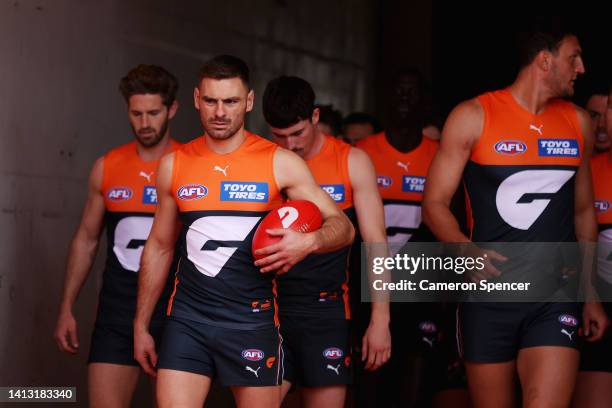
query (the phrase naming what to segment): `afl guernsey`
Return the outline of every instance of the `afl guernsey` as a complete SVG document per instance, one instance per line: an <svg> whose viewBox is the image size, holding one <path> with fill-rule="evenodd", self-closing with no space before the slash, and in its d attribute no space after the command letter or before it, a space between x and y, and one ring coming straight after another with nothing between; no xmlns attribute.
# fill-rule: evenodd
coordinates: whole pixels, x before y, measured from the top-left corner
<svg viewBox="0 0 612 408"><path fill-rule="evenodd" d="M571 103L561 100L550 101L542 113L535 115L522 108L514 99L508 89L483 94L477 98L484 111L484 125L479 141L473 149L464 172L464 182L467 195L472 241L479 242L497 241L514 242L575 242L574 225L574 188L576 171L582 159L583 139L576 111Z"/></svg>
<svg viewBox="0 0 612 408"><path fill-rule="evenodd" d="M423 135L421 145L406 154L395 149L387 140L384 131L360 141L356 146L367 152L375 166L379 190L384 206L386 231L389 243L401 245L410 240L421 224L421 205L428 169L439 144Z"/></svg>
<svg viewBox="0 0 612 408"><path fill-rule="evenodd" d="M208 148L204 137L200 137L185 145L175 153L172 181L172 189L184 227L179 242L181 255L175 281L174 291L168 307L168 315L225 328L251 330L272 327L276 324L275 284L272 273L263 273L255 266L251 250L251 242L258 223L271 209L282 204L282 198L274 177L273 160L277 145L253 134L246 132L246 138L237 150L227 154L218 154Z"/></svg>
<svg viewBox="0 0 612 408"><path fill-rule="evenodd" d="M131 325L134 317L137 293L137 273L140 267L140 260L145 242L148 237L152 224L157 201L156 186L157 169L159 160L145 162L139 157L135 141L113 149L104 156L103 167L102 192L106 208L105 221L107 236L107 257L98 309L97 323L105 323L125 325ZM160 298L152 318L152 324L161 323L164 317L164 311L170 292L172 279ZM169 150L174 152L180 145L177 141L171 140Z"/></svg>
<svg viewBox="0 0 612 408"><path fill-rule="evenodd" d="M576 280L569 281L562 274L563 267L576 267L579 253L560 243L575 241L574 218L575 176L582 158L583 138L576 111L571 103L561 100L551 100L540 114L532 114L519 105L514 99L509 89L483 94L477 98L484 111L483 129L479 140L473 148L463 175L467 204L471 241L491 243L483 246L493 248L509 259L496 265L502 274L498 281L531 282L529 293L521 296L532 299L575 296ZM531 245L503 245L498 242L535 243Z"/></svg>
<svg viewBox="0 0 612 408"><path fill-rule="evenodd" d="M612 284L612 213L611 205L612 201L612 184L609 177L612 177L612 163L608 154L601 154L594 157L591 161L591 166L593 181L593 185L595 202L594 202L597 219L599 233L598 240L600 244L598 250L598 275L608 283Z"/></svg>
<svg viewBox="0 0 612 408"><path fill-rule="evenodd" d="M325 317L336 318L350 318L348 299L348 258L352 246L347 246L336 251L323 254L310 254L303 260L291 268L289 272L278 277L279 311L281 315L320 315L324 313ZM348 168L348 158L351 146L335 138L326 135L321 150L317 155L306 162L316 181L330 196L356 226L356 219L353 205L352 190Z"/></svg>

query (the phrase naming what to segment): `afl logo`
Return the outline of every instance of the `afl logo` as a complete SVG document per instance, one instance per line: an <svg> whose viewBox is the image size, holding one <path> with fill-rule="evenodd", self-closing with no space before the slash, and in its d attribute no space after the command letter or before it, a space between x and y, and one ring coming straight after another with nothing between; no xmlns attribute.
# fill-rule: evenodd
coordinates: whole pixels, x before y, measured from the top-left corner
<svg viewBox="0 0 612 408"><path fill-rule="evenodd" d="M341 349L334 347L330 347L332 348L328 348L323 351L323 356L328 359L339 359L343 357L343 352Z"/></svg>
<svg viewBox="0 0 612 408"><path fill-rule="evenodd" d="M244 359L251 361L259 361L263 359L265 355L263 351L256 349L245 349L247 350L243 350L241 354Z"/></svg>
<svg viewBox="0 0 612 408"><path fill-rule="evenodd" d="M594 206L597 211L599 213L608 211L610 208L610 203L606 200L597 200L594 202Z"/></svg>
<svg viewBox="0 0 612 408"><path fill-rule="evenodd" d="M518 155L523 153L528 149L525 143L519 141L509 140L503 140L496 143L494 147L495 151L498 153L511 156Z"/></svg>
<svg viewBox="0 0 612 408"><path fill-rule="evenodd" d="M124 201L130 199L132 195L132 190L126 187L115 187L111 189L110 189L107 194L107 198L112 201L117 201L115 202Z"/></svg>
<svg viewBox="0 0 612 408"><path fill-rule="evenodd" d="M192 200L199 199L206 196L208 192L207 187L201 185L194 184L190 185L186 185L180 187L177 193L178 198L182 200Z"/></svg>
<svg viewBox="0 0 612 408"><path fill-rule="evenodd" d="M575 327L579 324L578 323L577 319L573 316L568 314L562 314L564 315L560 315L558 319L561 324L568 326Z"/></svg>
<svg viewBox="0 0 612 408"><path fill-rule="evenodd" d="M380 176L377 176L377 183L379 187L383 188L387 188L391 186L392 184L392 180L390 177L382 175L378 175Z"/></svg>
<svg viewBox="0 0 612 408"><path fill-rule="evenodd" d="M430 321L424 321L419 324L419 329L424 333L432 334L433 333L437 332L437 329L436 324Z"/></svg>

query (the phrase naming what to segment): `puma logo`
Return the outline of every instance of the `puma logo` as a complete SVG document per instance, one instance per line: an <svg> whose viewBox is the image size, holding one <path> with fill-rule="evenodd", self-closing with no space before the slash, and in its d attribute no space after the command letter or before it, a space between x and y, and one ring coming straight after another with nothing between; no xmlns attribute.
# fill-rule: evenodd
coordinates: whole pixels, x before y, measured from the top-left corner
<svg viewBox="0 0 612 408"><path fill-rule="evenodd" d="M423 336L422 339L422 341L426 342L430 347L431 348L433 348L433 339L429 339L428 337Z"/></svg>
<svg viewBox="0 0 612 408"><path fill-rule="evenodd" d="M341 365L342 364L339 364L335 367L329 364L327 364L326 368L331 370L335 372L338 376L339 374L339 369Z"/></svg>
<svg viewBox="0 0 612 408"><path fill-rule="evenodd" d="M258 372L261 367L259 367L255 370L249 366L245 366L245 369L248 371L252 372L255 376L257 379L258 377Z"/></svg>
<svg viewBox="0 0 612 408"><path fill-rule="evenodd" d="M407 172L408 171L408 167L410 163L404 163L400 161L398 161L396 162L397 166L398 166L402 168Z"/></svg>
<svg viewBox="0 0 612 408"><path fill-rule="evenodd" d="M570 332L566 331L565 329L561 329L561 333L565 334L566 335L567 335L570 340L571 342L572 340L572 336L574 333L574 331Z"/></svg>
<svg viewBox="0 0 612 408"><path fill-rule="evenodd" d="M227 170L229 167L229 165L227 165L223 168L222 168L219 166L215 165L213 170L216 171L218 171L222 173L227 177L227 173L226 175Z"/></svg>
<svg viewBox="0 0 612 408"><path fill-rule="evenodd" d="M538 132L539 135L542 136L542 131L543 125L541 125L538 127L532 124L529 127L530 130L534 130L534 131Z"/></svg>
<svg viewBox="0 0 612 408"><path fill-rule="evenodd" d="M139 176L141 176L145 178L149 183L151 182L151 178L154 172L147 173L143 171L140 171Z"/></svg>

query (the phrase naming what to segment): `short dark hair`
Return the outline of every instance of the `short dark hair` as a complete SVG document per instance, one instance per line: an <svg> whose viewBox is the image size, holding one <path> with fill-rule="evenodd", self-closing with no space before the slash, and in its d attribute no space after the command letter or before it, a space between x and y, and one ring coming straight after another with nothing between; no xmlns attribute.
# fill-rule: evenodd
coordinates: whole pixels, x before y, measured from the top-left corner
<svg viewBox="0 0 612 408"><path fill-rule="evenodd" d="M348 125L357 124L370 124L376 134L381 131L381 126L379 121L374 116L364 112L353 112L346 116L343 121L343 127L345 130Z"/></svg>
<svg viewBox="0 0 612 408"><path fill-rule="evenodd" d="M248 89L250 89L250 74L248 65L240 58L230 55L219 55L204 63L199 71L198 80L198 84L200 84L204 78L209 78L219 80L223 79L240 78Z"/></svg>
<svg viewBox="0 0 612 408"><path fill-rule="evenodd" d="M327 124L331 130L332 136L337 136L341 134L342 128L343 114L338 110L334 108L332 103L327 105L315 105L316 108L319 108L320 112L319 117L319 123Z"/></svg>
<svg viewBox="0 0 612 408"><path fill-rule="evenodd" d="M128 72L126 76L121 79L119 85L119 90L127 103L130 97L137 94L160 94L164 105L168 107L175 101L178 88L178 82L176 77L160 66L140 64Z"/></svg>
<svg viewBox="0 0 612 408"><path fill-rule="evenodd" d="M562 25L559 19L551 18L553 19L537 20L531 23L526 29L519 33L519 68L523 68L533 62L535 58L540 51L548 51L557 56L561 42L564 38L573 34L569 28Z"/></svg>
<svg viewBox="0 0 612 408"><path fill-rule="evenodd" d="M266 122L271 126L277 128L286 128L293 125L302 120L311 119L314 108L315 94L313 88L308 82L301 78L293 76L281 76L269 82L266 87L263 97L263 112Z"/></svg>

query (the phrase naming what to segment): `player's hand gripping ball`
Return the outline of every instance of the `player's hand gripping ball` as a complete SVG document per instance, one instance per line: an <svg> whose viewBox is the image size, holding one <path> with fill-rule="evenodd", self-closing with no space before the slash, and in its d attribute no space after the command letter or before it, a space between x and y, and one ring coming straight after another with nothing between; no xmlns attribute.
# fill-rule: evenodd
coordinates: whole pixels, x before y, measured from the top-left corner
<svg viewBox="0 0 612 408"><path fill-rule="evenodd" d="M252 252L254 254L256 250L263 248L280 241L282 237L269 235L266 231L267 229L287 228L304 233L314 231L320 228L322 223L322 216L318 207L310 201L306 200L292 200L269 212L260 223L255 232L252 242ZM254 255L255 259L260 259L265 256L258 255Z"/></svg>

